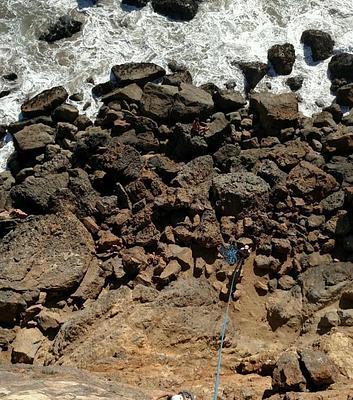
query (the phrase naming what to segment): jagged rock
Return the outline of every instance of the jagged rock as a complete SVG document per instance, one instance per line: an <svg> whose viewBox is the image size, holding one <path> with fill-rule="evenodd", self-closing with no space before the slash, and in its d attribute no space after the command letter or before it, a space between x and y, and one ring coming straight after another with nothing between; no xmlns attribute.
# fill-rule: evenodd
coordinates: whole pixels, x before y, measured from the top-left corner
<svg viewBox="0 0 353 400"><path fill-rule="evenodd" d="M277 95L269 93L259 93L251 96L250 101L250 107L258 114L261 125L266 131L272 134L286 128L296 126L298 119L298 102L295 94L288 93Z"/></svg>
<svg viewBox="0 0 353 400"><path fill-rule="evenodd" d="M331 213L335 211L337 211L343 207L345 199L345 195L343 191L337 191L328 196L320 202L320 206L322 207L324 213Z"/></svg>
<svg viewBox="0 0 353 400"><path fill-rule="evenodd" d="M52 116L53 120L57 122L64 122L73 123L76 119L78 117L79 113L78 109L76 107L69 104L62 104L53 111Z"/></svg>
<svg viewBox="0 0 353 400"><path fill-rule="evenodd" d="M91 261L91 254L94 250L94 245L91 236L73 214L62 214L37 217L19 224L15 229L2 239L0 246L0 288L25 292L40 290L54 293L67 292L74 290L83 277Z"/></svg>
<svg viewBox="0 0 353 400"><path fill-rule="evenodd" d="M20 131L14 134L14 141L16 148L22 156L27 158L32 158L44 152L45 149L48 144L55 144L55 130L48 126L44 125L40 123L28 126L24 128Z"/></svg>
<svg viewBox="0 0 353 400"><path fill-rule="evenodd" d="M22 114L27 118L32 118L37 116L50 114L54 109L66 101L68 94L64 87L58 86L44 91L27 101L22 104L21 109Z"/></svg>
<svg viewBox="0 0 353 400"><path fill-rule="evenodd" d="M318 326L322 329L331 329L332 327L339 326L340 324L340 318L338 315L337 311L333 310L325 313L321 318Z"/></svg>
<svg viewBox="0 0 353 400"><path fill-rule="evenodd" d="M186 122L190 122L196 117L202 118L210 115L213 111L214 107L214 103L211 95L202 89L192 85L181 83L179 91L175 97L175 101L172 114L172 118L177 121Z"/></svg>
<svg viewBox="0 0 353 400"><path fill-rule="evenodd" d="M256 208L261 208L268 201L269 191L269 185L261 178L249 172L244 172L242 173L231 173L217 176L213 180L211 191L212 198L216 208L222 215L236 215L247 209Z"/></svg>
<svg viewBox="0 0 353 400"><path fill-rule="evenodd" d="M337 95L336 100L339 105L344 106L353 107L353 84L349 84L341 87L337 90Z"/></svg>
<svg viewBox="0 0 353 400"><path fill-rule="evenodd" d="M11 359L12 363L17 364L15 363L33 364L36 354L42 343L44 339L44 337L38 328L31 328L29 329L24 329L20 330L12 344L13 349L12 350Z"/></svg>
<svg viewBox="0 0 353 400"><path fill-rule="evenodd" d="M0 290L0 323L13 323L22 311L23 312L26 307L26 303L22 295L18 293L8 290ZM0 277L1 280L1 274Z"/></svg>
<svg viewBox="0 0 353 400"><path fill-rule="evenodd" d="M302 161L290 172L287 178L287 185L293 195L302 196L308 199L320 201L335 190L337 186L337 183L333 176L329 175L319 168L312 164L305 161Z"/></svg>
<svg viewBox="0 0 353 400"><path fill-rule="evenodd" d="M192 84L193 82L192 76L188 70L184 70L186 71L179 71L172 73L174 74L166 75L163 79L163 84L168 85L176 86L180 86L181 83Z"/></svg>
<svg viewBox="0 0 353 400"><path fill-rule="evenodd" d="M201 217L201 221L195 232L195 241L203 247L209 248L213 248L219 246L223 241L222 236L220 231L220 227L215 214L214 210L206 210Z"/></svg>
<svg viewBox="0 0 353 400"><path fill-rule="evenodd" d="M58 312L46 309L43 309L35 318L35 319L39 326L41 330L45 332L50 331L48 332L58 331L61 326L64 322L64 320Z"/></svg>
<svg viewBox="0 0 353 400"><path fill-rule="evenodd" d="M155 277L157 282L166 285L177 279L178 276L182 269L180 265L177 260L171 260L158 277Z"/></svg>
<svg viewBox="0 0 353 400"><path fill-rule="evenodd" d="M329 34L325 32L319 30L315 30L311 29L313 30L308 30L304 31L301 37L301 42L305 45L311 47L312 53L313 61L319 61L324 60L330 57L333 52L333 48L335 43Z"/></svg>
<svg viewBox="0 0 353 400"><path fill-rule="evenodd" d="M182 247L178 245L174 244L169 244L162 248L162 253L165 258L169 260L172 259L176 259L184 271L185 270L192 269L194 266L194 261L191 248L186 247Z"/></svg>
<svg viewBox="0 0 353 400"><path fill-rule="evenodd" d="M353 54L347 53L340 53L333 56L330 61L328 67L330 74L332 79L338 78L339 79L344 79L349 82L353 81Z"/></svg>
<svg viewBox="0 0 353 400"><path fill-rule="evenodd" d="M296 76L288 78L286 81L287 86L294 92L300 90L302 87L304 81L304 77L299 75L300 76Z"/></svg>
<svg viewBox="0 0 353 400"><path fill-rule="evenodd" d="M216 166L218 167L225 172L229 172L230 166L234 163L235 163L239 156L241 151L239 145L229 144L225 144L225 145L221 147L218 151L213 154L213 158Z"/></svg>
<svg viewBox="0 0 353 400"><path fill-rule="evenodd" d="M143 95L141 101L141 107L142 113L148 117L161 121L169 121L173 108L176 94L178 93L178 88L174 86L162 85L157 85L152 83L148 83L144 88Z"/></svg>
<svg viewBox="0 0 353 400"><path fill-rule="evenodd" d="M313 123L314 127L322 128L323 127L330 127L333 129L335 129L337 125L336 124L332 116L332 114L326 111L322 111L321 113L315 114L313 116Z"/></svg>
<svg viewBox="0 0 353 400"><path fill-rule="evenodd" d="M296 55L295 54L295 50L293 44L286 43L282 45L275 45L271 47L268 51L268 59L274 68L276 72L280 75L289 75L292 71L293 66L295 62Z"/></svg>
<svg viewBox="0 0 353 400"><path fill-rule="evenodd" d="M268 65L264 63L260 62L246 62L242 63L239 63L239 66L243 73L246 81L247 90L254 89L267 73L268 67Z"/></svg>
<svg viewBox="0 0 353 400"><path fill-rule="evenodd" d="M339 321L339 325L344 326L350 327L353 326L353 312L351 309L347 309L345 310L338 310L337 315L338 313Z"/></svg>
<svg viewBox="0 0 353 400"><path fill-rule="evenodd" d="M155 64L151 63L127 63L113 66L111 71L116 80L119 85L124 86L134 83L141 85L143 85L147 83L163 77L167 72L161 67Z"/></svg>
<svg viewBox="0 0 353 400"><path fill-rule="evenodd" d="M169 182L174 178L178 175L177 174L181 171L182 166L165 156L161 155L156 155L148 160L149 165L156 170L156 171L161 177L161 178L167 182Z"/></svg>
<svg viewBox="0 0 353 400"><path fill-rule="evenodd" d="M9 346L13 341L15 339L16 335L15 331L12 329L10 329L0 328L0 349L6 351L9 347Z"/></svg>
<svg viewBox="0 0 353 400"><path fill-rule="evenodd" d="M235 111L243 107L246 103L245 99L241 93L232 89L224 89L216 92L213 97L216 108L223 112L228 113Z"/></svg>
<svg viewBox="0 0 353 400"><path fill-rule="evenodd" d="M325 388L332 384L337 380L339 373L337 366L322 352L318 350L310 349L300 350L300 357L306 371L308 375L308 386L316 390Z"/></svg>
<svg viewBox="0 0 353 400"><path fill-rule="evenodd" d="M115 83L112 81L111 80L95 85L92 89L92 94L96 97L100 97L109 93L113 91L115 87Z"/></svg>
<svg viewBox="0 0 353 400"><path fill-rule="evenodd" d="M207 155L196 158L185 165L180 171L172 182L176 186L187 188L191 186L196 186L208 180L212 179L213 173L213 160L211 156Z"/></svg>
<svg viewBox="0 0 353 400"><path fill-rule="evenodd" d="M72 37L76 33L80 31L82 26L82 22L78 21L67 15L66 15L59 18L57 22L50 26L47 32L39 36L39 40L45 41L50 43L66 38Z"/></svg>
<svg viewBox="0 0 353 400"><path fill-rule="evenodd" d="M272 256L268 256L260 254L261 255L257 255L254 261L254 263L255 267L261 270L271 270L275 272L279 269L279 261Z"/></svg>
<svg viewBox="0 0 353 400"><path fill-rule="evenodd" d="M60 174L49 174L42 177L29 176L21 183L13 187L10 192L12 200L16 206L25 210L30 210L37 213L45 213L49 211L52 205L52 201L54 200L56 193L62 189L67 188L69 180L69 175L65 172Z"/></svg>
<svg viewBox="0 0 353 400"><path fill-rule="evenodd" d="M154 11L158 13L174 19L178 19L187 21L191 20L195 17L197 13L200 0L153 0L151 1Z"/></svg>
<svg viewBox="0 0 353 400"><path fill-rule="evenodd" d="M257 175L258 175L263 179L272 187L276 185L280 185L285 183L287 175L287 174L280 169L276 164L276 163L268 159L266 159L262 161L258 167L257 171Z"/></svg>
<svg viewBox="0 0 353 400"><path fill-rule="evenodd" d="M299 362L299 358L298 354L294 351L286 351L280 355L275 368L273 372L272 379L272 385L275 390L282 391L303 391L306 387L306 380L301 370Z"/></svg>
<svg viewBox="0 0 353 400"><path fill-rule="evenodd" d="M102 96L101 101L106 104L116 100L122 101L123 99L129 103L132 103L139 104L142 98L143 92L141 88L135 83L126 86L122 88L117 88L110 92Z"/></svg>

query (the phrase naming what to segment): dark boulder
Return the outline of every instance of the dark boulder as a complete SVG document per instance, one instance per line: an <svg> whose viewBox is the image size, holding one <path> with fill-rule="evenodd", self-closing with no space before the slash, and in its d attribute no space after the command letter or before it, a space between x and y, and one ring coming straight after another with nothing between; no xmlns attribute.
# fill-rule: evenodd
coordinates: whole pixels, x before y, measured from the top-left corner
<svg viewBox="0 0 353 400"><path fill-rule="evenodd" d="M124 5L133 6L138 8L142 8L142 7L146 6L149 1L150 0L122 0L122 4Z"/></svg>
<svg viewBox="0 0 353 400"><path fill-rule="evenodd" d="M294 92L299 90L300 88L301 90L304 81L304 77L300 76L295 76L287 79L286 82L287 86Z"/></svg>
<svg viewBox="0 0 353 400"><path fill-rule="evenodd" d="M155 64L151 63L126 63L122 64L113 66L111 71L116 80L119 85L124 86L132 83L136 83L140 85L143 85L147 83L163 77L167 72L161 67Z"/></svg>
<svg viewBox="0 0 353 400"><path fill-rule="evenodd" d="M163 80L163 84L168 85L178 86L182 83L192 84L193 82L192 77L189 71L185 70L187 71L178 71L171 74L165 76Z"/></svg>
<svg viewBox="0 0 353 400"><path fill-rule="evenodd" d="M246 82L246 86L247 90L254 89L267 73L268 67L269 66L265 63L259 62L246 62L242 63L239 63L239 66L244 75Z"/></svg>
<svg viewBox="0 0 353 400"><path fill-rule="evenodd" d="M268 60L272 65L276 73L280 75L289 75L292 71L293 66L295 62L296 55L295 54L295 50L293 44L286 43L282 45L275 45L271 47L268 51Z"/></svg>
<svg viewBox="0 0 353 400"><path fill-rule="evenodd" d="M174 86L166 85L157 85L152 83L148 83L144 88L143 95L141 101L141 108L143 115L159 121L165 122L169 121L173 106L174 106L174 99L178 92L178 88Z"/></svg>
<svg viewBox="0 0 353 400"><path fill-rule="evenodd" d="M20 131L14 134L14 141L16 148L20 154L20 156L29 157L33 157L43 152L48 144L55 144L55 130L52 128L42 124L35 124L26 127Z"/></svg>
<svg viewBox="0 0 353 400"><path fill-rule="evenodd" d="M22 104L21 109L23 116L27 118L31 118L43 115L47 115L51 113L54 109L66 101L68 94L64 87L58 86L44 91Z"/></svg>
<svg viewBox="0 0 353 400"><path fill-rule="evenodd" d="M219 110L223 112L227 113L238 110L238 109L243 107L246 103L245 99L241 93L233 90L234 89L224 89L218 91L214 94L213 99L215 103L215 107Z"/></svg>
<svg viewBox="0 0 353 400"><path fill-rule="evenodd" d="M353 85L352 83L341 87L337 90L337 95L336 100L338 104L344 106L353 107Z"/></svg>
<svg viewBox="0 0 353 400"><path fill-rule="evenodd" d="M330 61L328 67L330 74L332 79L338 78L339 79L343 79L349 82L353 81L353 54L347 53L341 53L333 56Z"/></svg>
<svg viewBox="0 0 353 400"><path fill-rule="evenodd" d="M333 53L334 41L328 33L318 30L307 30L303 32L301 38L301 42L305 45L311 47L312 53L313 61L319 61L324 60L330 57Z"/></svg>
<svg viewBox="0 0 353 400"><path fill-rule="evenodd" d="M294 351L286 351L280 355L275 368L273 372L272 379L272 384L273 388L277 391L287 391L292 390L296 391L306 389L306 380L301 370L299 362L299 358L298 354Z"/></svg>
<svg viewBox="0 0 353 400"><path fill-rule="evenodd" d="M66 15L59 18L57 22L52 25L48 28L48 31L39 36L39 40L44 41L51 43L62 39L71 37L76 33L80 31L82 26L82 22L78 21L67 15Z"/></svg>
<svg viewBox="0 0 353 400"><path fill-rule="evenodd" d="M52 116L53 120L56 122L64 122L73 123L76 119L78 117L79 113L78 109L74 106L70 104L62 104L53 111Z"/></svg>
<svg viewBox="0 0 353 400"><path fill-rule="evenodd" d="M12 72L13 73L10 73L3 75L3 79L4 79L11 82L16 81L18 79L18 75L16 73Z"/></svg>
<svg viewBox="0 0 353 400"><path fill-rule="evenodd" d="M201 0L152 0L152 4L154 11L158 13L173 19L186 20L192 20L196 15L198 11L199 4Z"/></svg>

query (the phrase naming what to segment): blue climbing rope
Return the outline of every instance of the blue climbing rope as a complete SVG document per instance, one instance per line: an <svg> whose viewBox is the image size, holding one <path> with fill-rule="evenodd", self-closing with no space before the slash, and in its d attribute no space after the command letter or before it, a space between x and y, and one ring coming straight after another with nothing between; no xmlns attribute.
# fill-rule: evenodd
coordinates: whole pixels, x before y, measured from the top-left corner
<svg viewBox="0 0 353 400"><path fill-rule="evenodd" d="M222 359L222 352L228 320L229 308L232 295L236 278L240 269L242 260L238 260L238 254L237 248L235 251L235 247L231 246L230 248L224 251L224 247L221 251L221 253L229 264L233 265L237 263L237 267L234 270L231 283L229 294L221 332L221 340L219 349L218 353L218 357L216 375L216 379L213 400L217 400L219 388L220 380L220 375ZM227 253L231 255L231 257L227 257Z"/></svg>

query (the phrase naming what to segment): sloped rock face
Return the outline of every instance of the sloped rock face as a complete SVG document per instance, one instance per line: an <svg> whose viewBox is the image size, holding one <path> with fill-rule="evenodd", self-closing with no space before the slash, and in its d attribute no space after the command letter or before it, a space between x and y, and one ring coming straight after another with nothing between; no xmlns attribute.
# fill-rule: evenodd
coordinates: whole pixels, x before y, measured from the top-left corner
<svg viewBox="0 0 353 400"><path fill-rule="evenodd" d="M59 86L42 92L26 102L22 104L21 109L22 114L27 118L31 118L45 114L49 114L57 107L61 104L65 102L68 97L68 92L61 86Z"/></svg>

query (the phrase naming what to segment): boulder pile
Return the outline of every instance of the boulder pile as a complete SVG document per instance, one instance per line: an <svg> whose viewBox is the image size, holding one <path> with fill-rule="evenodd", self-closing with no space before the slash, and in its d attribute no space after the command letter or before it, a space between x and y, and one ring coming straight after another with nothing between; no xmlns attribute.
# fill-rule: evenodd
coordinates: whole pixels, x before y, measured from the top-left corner
<svg viewBox="0 0 353 400"><path fill-rule="evenodd" d="M16 151L9 163L9 170L0 175L0 344L6 359L14 363L60 363L80 331L85 336L94 320L113 311L127 289L142 302L160 306L159 300L172 304L188 300L190 306L199 307L196 297L168 299L168 293L176 293L175 285L186 279L200 280L204 292L222 300L228 298L232 270L219 255L218 246L233 240L252 249L251 268L255 275L253 285L258 301L264 301L264 320L271 333L287 329L297 334L329 335L342 327L349 330L353 325L352 264L353 250L352 204L353 200L353 111L344 116L336 103L309 119L298 112L298 101L294 93L278 95L267 93L250 94L249 103L238 91L211 86L195 87L188 73L177 71L167 76L164 69L152 63L130 63L112 67L112 81L96 86L92 92L104 102L94 122L66 102L69 95L62 86L42 92L22 105L24 120L8 125L7 130L13 134ZM316 351L304 341L294 349L282 348L264 374L272 375L272 386L266 397L282 400L284 392L324 390L348 374L341 359L333 361L327 346ZM240 300L244 294L240 284L233 296ZM246 373L248 367L242 361L236 369ZM215 303L203 300L202 306L210 307ZM22 209L22 214L10 213L14 209ZM326 309L336 302L334 309Z"/></svg>

